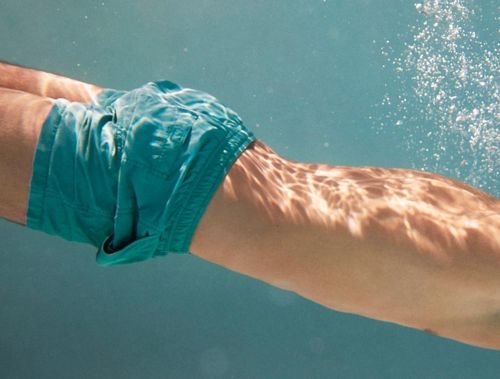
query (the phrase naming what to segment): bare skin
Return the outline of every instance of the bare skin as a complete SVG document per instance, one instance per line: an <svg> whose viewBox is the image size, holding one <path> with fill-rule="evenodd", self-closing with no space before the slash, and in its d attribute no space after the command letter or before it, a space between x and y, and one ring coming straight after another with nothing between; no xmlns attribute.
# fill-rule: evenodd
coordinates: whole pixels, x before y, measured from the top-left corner
<svg viewBox="0 0 500 379"><path fill-rule="evenodd" d="M281 288L289 290L332 309L395 323L484 348L500 349L500 200L462 183L434 174L410 170L367 167L349 167L301 163L281 157L259 140L245 151L231 168L203 216L189 250L198 257ZM3 186L0 201L0 216L24 226L32 158L40 129L54 98L63 97L73 101L89 102L101 91L100 87L32 70L17 75L23 80L12 80L12 66L0 64L0 180Z"/></svg>

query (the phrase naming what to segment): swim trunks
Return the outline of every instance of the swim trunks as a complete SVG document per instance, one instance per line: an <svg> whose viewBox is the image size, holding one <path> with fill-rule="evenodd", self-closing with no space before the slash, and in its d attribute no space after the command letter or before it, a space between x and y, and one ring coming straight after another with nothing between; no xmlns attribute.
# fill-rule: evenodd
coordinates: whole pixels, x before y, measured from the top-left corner
<svg viewBox="0 0 500 379"><path fill-rule="evenodd" d="M169 81L149 82L133 91L106 89L99 94L95 102L86 104L57 99L42 127L34 158L27 214L27 226L68 240L92 244L98 248L96 260L101 266L141 261L170 253L187 253L195 230L212 197L231 166L241 153L256 139L253 133L245 127L237 114L206 93L182 87Z"/></svg>

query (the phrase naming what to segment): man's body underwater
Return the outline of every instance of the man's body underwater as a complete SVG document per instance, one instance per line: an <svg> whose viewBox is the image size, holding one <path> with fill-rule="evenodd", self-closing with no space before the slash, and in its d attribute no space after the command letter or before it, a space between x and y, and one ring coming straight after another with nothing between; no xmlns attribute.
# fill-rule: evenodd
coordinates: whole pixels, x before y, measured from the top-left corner
<svg viewBox="0 0 500 379"><path fill-rule="evenodd" d="M293 292L332 309L395 323L466 343L487 348L500 349L500 200L460 182L435 174L411 170L368 167L350 167L302 163L282 157L258 139L246 148L231 167L202 216L189 247L191 254L229 269ZM33 160L41 129L57 98L85 104L92 103L103 89L99 87L48 73L0 63L0 217L25 226Z"/></svg>

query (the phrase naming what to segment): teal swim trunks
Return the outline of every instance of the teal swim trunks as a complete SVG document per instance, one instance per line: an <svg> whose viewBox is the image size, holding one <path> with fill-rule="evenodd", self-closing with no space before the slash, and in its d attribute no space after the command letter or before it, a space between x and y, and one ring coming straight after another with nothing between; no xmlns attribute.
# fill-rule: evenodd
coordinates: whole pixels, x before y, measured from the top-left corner
<svg viewBox="0 0 500 379"><path fill-rule="evenodd" d="M94 103L84 104L58 98L43 125L34 157L27 215L27 226L68 240L92 244L98 248L96 261L103 266L141 261L170 253L189 253L189 247L196 228L211 199L231 166L242 152L256 139L253 133L245 127L237 114L206 93L181 87L169 81L159 81L150 83L131 91L104 89Z"/></svg>

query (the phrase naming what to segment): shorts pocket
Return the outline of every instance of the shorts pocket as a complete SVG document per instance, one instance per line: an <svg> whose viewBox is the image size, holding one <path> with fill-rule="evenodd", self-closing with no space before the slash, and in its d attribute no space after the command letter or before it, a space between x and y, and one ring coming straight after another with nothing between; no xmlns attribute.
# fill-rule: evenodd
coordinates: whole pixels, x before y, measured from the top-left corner
<svg viewBox="0 0 500 379"><path fill-rule="evenodd" d="M166 115L163 120L159 120L152 117L144 117L139 120L136 120L128 134L125 149L125 159L129 161L137 163L143 167L151 169L164 175L169 175L171 171L176 169L176 165L182 164L181 158L187 149L192 129L192 124L191 120L186 120L179 117L174 121L169 122ZM163 113L172 118L172 112L165 110Z"/></svg>

